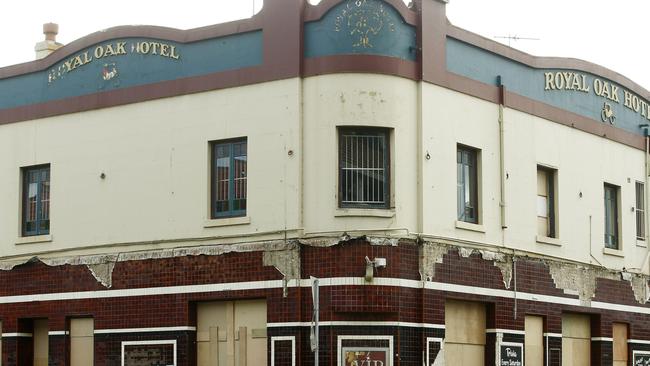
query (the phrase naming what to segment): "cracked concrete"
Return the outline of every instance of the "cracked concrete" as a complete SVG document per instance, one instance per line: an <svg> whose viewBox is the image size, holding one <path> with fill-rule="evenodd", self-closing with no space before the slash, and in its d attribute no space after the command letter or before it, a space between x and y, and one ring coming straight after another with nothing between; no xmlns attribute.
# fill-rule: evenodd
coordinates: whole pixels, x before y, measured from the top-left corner
<svg viewBox="0 0 650 366"><path fill-rule="evenodd" d="M432 281L435 274L435 264L443 263L443 256L448 253L448 246L431 242L423 242L419 250L419 270L422 281Z"/></svg>
<svg viewBox="0 0 650 366"><path fill-rule="evenodd" d="M590 306L592 297L594 297L596 289L596 278L602 278L620 280L620 277L613 272L607 271L599 268L589 267L582 265L554 262L547 262L551 276L555 284L556 288L563 290L565 294L578 295L581 305L586 306Z"/></svg>

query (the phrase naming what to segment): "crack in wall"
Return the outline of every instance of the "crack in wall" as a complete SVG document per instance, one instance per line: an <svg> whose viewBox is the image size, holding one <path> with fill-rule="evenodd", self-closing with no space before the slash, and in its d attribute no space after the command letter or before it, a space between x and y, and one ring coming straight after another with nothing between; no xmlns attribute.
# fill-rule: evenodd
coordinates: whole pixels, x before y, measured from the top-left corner
<svg viewBox="0 0 650 366"><path fill-rule="evenodd" d="M435 265L443 263L443 258L448 252L448 248L446 245L430 242L423 242L419 249L419 270L422 281L433 281L435 274Z"/></svg>

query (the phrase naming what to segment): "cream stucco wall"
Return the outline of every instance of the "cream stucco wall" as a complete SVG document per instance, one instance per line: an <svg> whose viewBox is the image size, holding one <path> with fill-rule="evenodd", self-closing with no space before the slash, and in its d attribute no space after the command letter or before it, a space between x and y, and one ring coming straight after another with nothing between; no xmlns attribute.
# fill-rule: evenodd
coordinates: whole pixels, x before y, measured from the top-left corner
<svg viewBox="0 0 650 366"><path fill-rule="evenodd" d="M225 236L252 235L254 240L270 237L264 233L299 227L300 193L299 162L299 79L257 85L183 96L32 121L11 124L0 127L0 202L0 242L4 256L110 244L135 244L157 241L157 247L218 243ZM209 141L247 136L248 142L248 224L210 227L216 222L205 222L209 217ZM20 167L51 163L51 242L24 244L16 244L20 235ZM123 247L103 249L107 251L130 250ZM105 179L99 177L103 171Z"/></svg>
<svg viewBox="0 0 650 366"><path fill-rule="evenodd" d="M635 181L644 182L644 152L585 132L510 109L504 110L505 180L506 228L502 230L500 212L499 111L497 105L432 85L423 87L423 149L431 153L432 158L423 165L424 234L484 243L614 268L639 269L645 261L648 249L636 244L635 215L631 208L635 205ZM456 146L459 142L481 150L481 221L483 232L458 228L455 222L456 212ZM536 192L537 188L536 173L538 164L557 169L558 240L552 244L537 241L536 215L537 211ZM604 182L620 186L620 253L604 253L604 213L603 188Z"/></svg>
<svg viewBox="0 0 650 366"><path fill-rule="evenodd" d="M644 152L597 136L513 110L505 109L506 229L501 228L498 105L432 85L386 75L339 74L287 80L169 98L0 126L0 245L3 257L39 255L51 256L256 241L285 238L367 234L432 238L543 254L620 269L641 268L648 250L638 245L635 237L634 182L644 180ZM338 204L338 126L378 126L391 130L391 208L382 210L339 209ZM209 220L209 141L239 137L248 138L248 207L245 219ZM52 198L51 209L51 238L44 242L20 244L20 167L51 163ZM480 223L476 226L459 225L456 220L456 148L459 143L480 149ZM536 241L536 168L539 163L558 169L558 246ZM620 185L621 256L603 253L603 182Z"/></svg>

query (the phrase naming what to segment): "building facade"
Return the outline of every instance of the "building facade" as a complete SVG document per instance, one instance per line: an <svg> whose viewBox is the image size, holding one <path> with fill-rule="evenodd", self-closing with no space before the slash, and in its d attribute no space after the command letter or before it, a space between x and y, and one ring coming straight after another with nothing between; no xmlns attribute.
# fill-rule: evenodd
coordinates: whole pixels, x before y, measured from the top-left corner
<svg viewBox="0 0 650 366"><path fill-rule="evenodd" d="M1 359L2 365L313 365L316 352L320 365L344 366L455 365L630 365L650 361L650 327L647 200L649 92L616 72L580 60L534 57L451 25L446 18L444 0L418 0L408 7L398 0L325 0L314 6L303 0L266 0L263 10L249 19L189 30L137 26L111 28L74 41L39 60L0 69L0 289ZM314 334L314 277L318 280L318 338Z"/></svg>

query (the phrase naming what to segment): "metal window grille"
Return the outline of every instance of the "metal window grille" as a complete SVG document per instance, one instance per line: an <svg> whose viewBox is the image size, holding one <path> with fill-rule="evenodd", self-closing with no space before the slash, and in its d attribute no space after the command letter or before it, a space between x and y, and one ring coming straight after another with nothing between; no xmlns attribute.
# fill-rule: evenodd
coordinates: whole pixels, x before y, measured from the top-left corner
<svg viewBox="0 0 650 366"><path fill-rule="evenodd" d="M457 216L459 221L474 223L478 223L478 190L477 169L477 150L462 146L458 146L457 151Z"/></svg>
<svg viewBox="0 0 650 366"><path fill-rule="evenodd" d="M370 130L344 129L340 131L339 146L340 168L340 203L342 207L362 207L385 208L389 207L389 171L388 167L389 155L387 140L387 132L383 130Z"/></svg>
<svg viewBox="0 0 650 366"><path fill-rule="evenodd" d="M605 222L605 232L604 232L605 248L618 249L619 245L618 226L618 189L616 186L605 184L604 187Z"/></svg>
<svg viewBox="0 0 650 366"><path fill-rule="evenodd" d="M49 234L50 224L50 166L44 166L32 167L23 169L23 213L22 228L23 236L45 235Z"/></svg>
<svg viewBox="0 0 650 366"><path fill-rule="evenodd" d="M635 209L636 213L636 236L638 240L645 240L645 194L644 183L636 182L635 189L636 187L636 205Z"/></svg>
<svg viewBox="0 0 650 366"><path fill-rule="evenodd" d="M247 141L244 139L213 143L212 184L212 218L240 216L246 215L247 197Z"/></svg>

